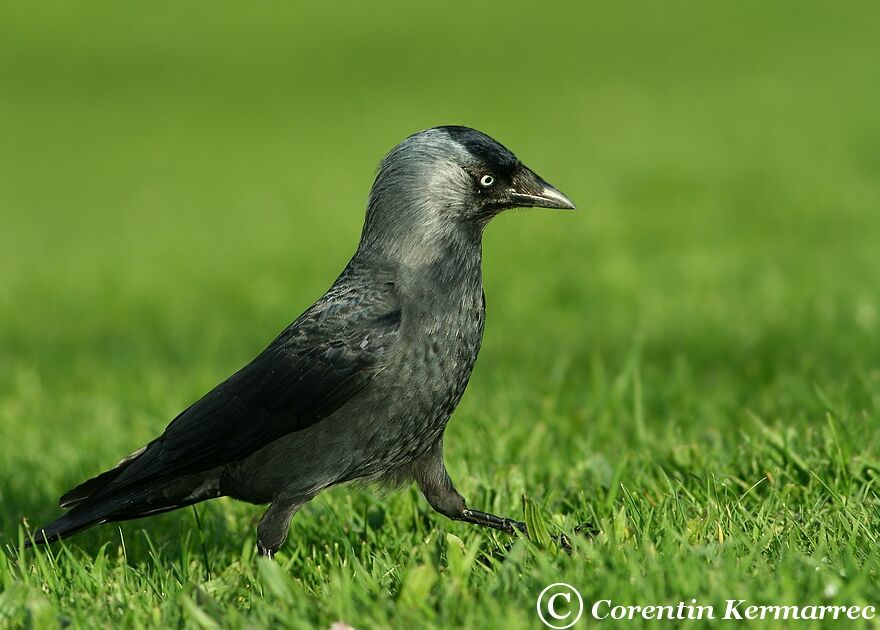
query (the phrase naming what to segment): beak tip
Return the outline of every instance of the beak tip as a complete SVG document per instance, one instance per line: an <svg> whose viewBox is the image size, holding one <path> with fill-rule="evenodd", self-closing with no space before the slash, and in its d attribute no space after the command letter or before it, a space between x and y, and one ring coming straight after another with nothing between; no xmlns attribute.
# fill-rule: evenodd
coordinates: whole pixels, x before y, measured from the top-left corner
<svg viewBox="0 0 880 630"><path fill-rule="evenodd" d="M572 210L576 209L574 202L559 190L550 184L530 169L521 164L519 174L515 179L514 186L510 191L513 197L515 207L540 207L553 209Z"/></svg>
<svg viewBox="0 0 880 630"><path fill-rule="evenodd" d="M552 203L552 207L568 210L577 210L574 202L561 192L551 186L547 186L542 192L541 196Z"/></svg>

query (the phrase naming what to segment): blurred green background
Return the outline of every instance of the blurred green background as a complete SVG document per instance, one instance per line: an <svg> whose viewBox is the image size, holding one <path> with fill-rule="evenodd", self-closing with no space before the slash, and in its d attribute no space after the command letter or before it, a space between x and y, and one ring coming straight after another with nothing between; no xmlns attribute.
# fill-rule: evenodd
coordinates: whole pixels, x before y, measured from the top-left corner
<svg viewBox="0 0 880 630"><path fill-rule="evenodd" d="M332 282L356 246L375 166L386 151L413 131L440 124L465 124L493 135L578 204L579 212L519 211L500 216L486 231L484 261L488 316L485 344L468 392L449 429L448 465L470 502L515 515L524 492L569 526L588 517L600 521L630 507L615 490L621 482L636 486L635 497L662 491L658 470L690 480L694 513L705 518L704 480L728 476L745 487L791 468L821 466L839 452L843 471L864 483L846 487L867 503L867 531L877 532L877 504L869 471L880 459L877 441L880 400L880 12L873 2L669 2L665 3L303 3L4 3L0 8L0 524L0 544L16 546L23 517L32 526L53 517L58 494L153 437L180 410L253 356ZM379 554L394 572L419 537L445 527L476 546L488 535L434 516L413 492L384 497L343 488L296 517L289 547L303 548L302 564L342 531L327 525L374 510L423 515L418 535L404 545L372 536L368 550L327 552L327 558ZM250 540L257 509L215 501L204 512L216 572ZM429 598L434 622L467 622L468 609L515 625L534 621L528 586L495 586L513 603L503 611L477 593L456 612ZM175 535L193 527L186 512L126 525L134 560L154 567L139 531L177 552ZM338 617L327 576L311 576L301 618L319 623ZM28 589L6 599L30 605L40 590L59 611L69 607L76 580L40 589L46 575L37 570ZM115 527L77 537L83 566L104 541L119 542ZM605 593L626 583L610 566L604 575L594 567L581 582ZM792 594L821 588L778 557L769 570L789 571ZM801 495L781 497L809 513L824 490L808 478ZM399 602L399 576L375 581L374 601ZM683 589L669 574L637 588L670 598ZM846 542L855 551L849 575L864 571L862 595L873 574L857 551L870 537ZM715 580L755 585L754 577L721 563ZM577 563L530 573L535 584L577 569ZM822 433L831 414L840 440L836 452ZM669 564L669 571L709 578L698 566ZM350 614L380 625L392 619L358 609ZM96 605L90 611L118 621L127 613ZM788 444L799 437L808 441L793 460Z"/></svg>

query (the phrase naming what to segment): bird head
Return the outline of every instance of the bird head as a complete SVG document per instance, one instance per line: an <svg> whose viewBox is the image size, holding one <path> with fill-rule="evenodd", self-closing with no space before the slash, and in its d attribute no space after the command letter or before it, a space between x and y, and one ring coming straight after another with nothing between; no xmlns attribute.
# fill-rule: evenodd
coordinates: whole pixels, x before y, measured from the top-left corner
<svg viewBox="0 0 880 630"><path fill-rule="evenodd" d="M425 130L412 135L392 149L381 163L370 195L362 243L379 241L411 248L421 245L442 244L444 240L479 235L489 220L505 209L520 207L539 207L561 209L575 209L572 201L518 160L514 154L494 139L474 129L458 126L443 126Z"/></svg>

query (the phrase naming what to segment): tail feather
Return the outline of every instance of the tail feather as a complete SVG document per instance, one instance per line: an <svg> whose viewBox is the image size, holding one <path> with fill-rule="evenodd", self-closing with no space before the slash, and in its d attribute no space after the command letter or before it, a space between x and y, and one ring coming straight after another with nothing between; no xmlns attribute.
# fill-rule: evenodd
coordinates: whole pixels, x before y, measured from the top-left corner
<svg viewBox="0 0 880 630"><path fill-rule="evenodd" d="M60 497L59 502L59 506L65 509L74 507L80 504L101 490L105 488L117 478L119 474L145 452L147 446L144 446L123 459L113 468L100 474L95 477L88 480L77 486Z"/></svg>
<svg viewBox="0 0 880 630"><path fill-rule="evenodd" d="M51 543L63 538L69 537L93 526L105 523L129 520L155 515L185 507L212 497L191 497L169 504L151 506L147 504L122 508L112 512L105 512L110 506L100 506L76 508L63 515L48 525L39 529L34 533L33 540L25 540L25 547L29 547Z"/></svg>
<svg viewBox="0 0 880 630"><path fill-rule="evenodd" d="M90 527L102 523L128 520L162 513L220 496L220 476L216 470L209 473L189 476L164 482L148 483L133 488L129 487L114 488L111 480L100 484L96 483L103 475L81 485L83 487L92 482L101 489L76 501L72 509L48 525L37 530L32 541L25 542L27 547L54 542L60 538L70 536ZM120 474L118 469L103 474Z"/></svg>
<svg viewBox="0 0 880 630"><path fill-rule="evenodd" d="M48 525L39 529L34 533L33 538L25 540L25 547L40 545L54 542L60 538L70 536L90 527L107 521L105 517L90 515L92 516L78 515L73 511L60 517Z"/></svg>

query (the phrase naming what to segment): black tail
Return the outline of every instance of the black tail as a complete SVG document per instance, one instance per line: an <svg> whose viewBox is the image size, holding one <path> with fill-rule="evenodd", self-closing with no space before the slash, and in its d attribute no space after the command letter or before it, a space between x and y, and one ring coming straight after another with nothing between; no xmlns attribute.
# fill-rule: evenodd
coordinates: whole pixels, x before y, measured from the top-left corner
<svg viewBox="0 0 880 630"><path fill-rule="evenodd" d="M25 541L25 547L30 547L33 545L47 544L55 541L62 537L67 537L95 525L106 522L106 518L100 516L80 514L78 515L75 510L60 517L48 525L35 532L32 540L29 539Z"/></svg>
<svg viewBox="0 0 880 630"><path fill-rule="evenodd" d="M143 448L120 462L116 467L81 484L61 497L59 502L62 508L72 508L68 512L48 525L37 530L32 541L26 541L25 546L47 544L102 523L134 519L177 509L208 499L220 496L218 475L210 473L195 474L175 479L118 479L121 473L143 453Z"/></svg>
<svg viewBox="0 0 880 630"><path fill-rule="evenodd" d="M60 497L59 502L59 506L66 509L74 507L97 493L109 485L124 470L148 449L146 445L123 459L113 468L92 478L77 486Z"/></svg>
<svg viewBox="0 0 880 630"><path fill-rule="evenodd" d="M25 547L52 543L61 538L66 538L91 527L103 523L129 520L154 515L184 507L217 496L213 494L209 496L190 496L174 500L160 495L146 497L139 501L121 497L108 497L92 504L91 502L80 505L34 533L33 540L25 540ZM163 500L157 501L160 496Z"/></svg>

